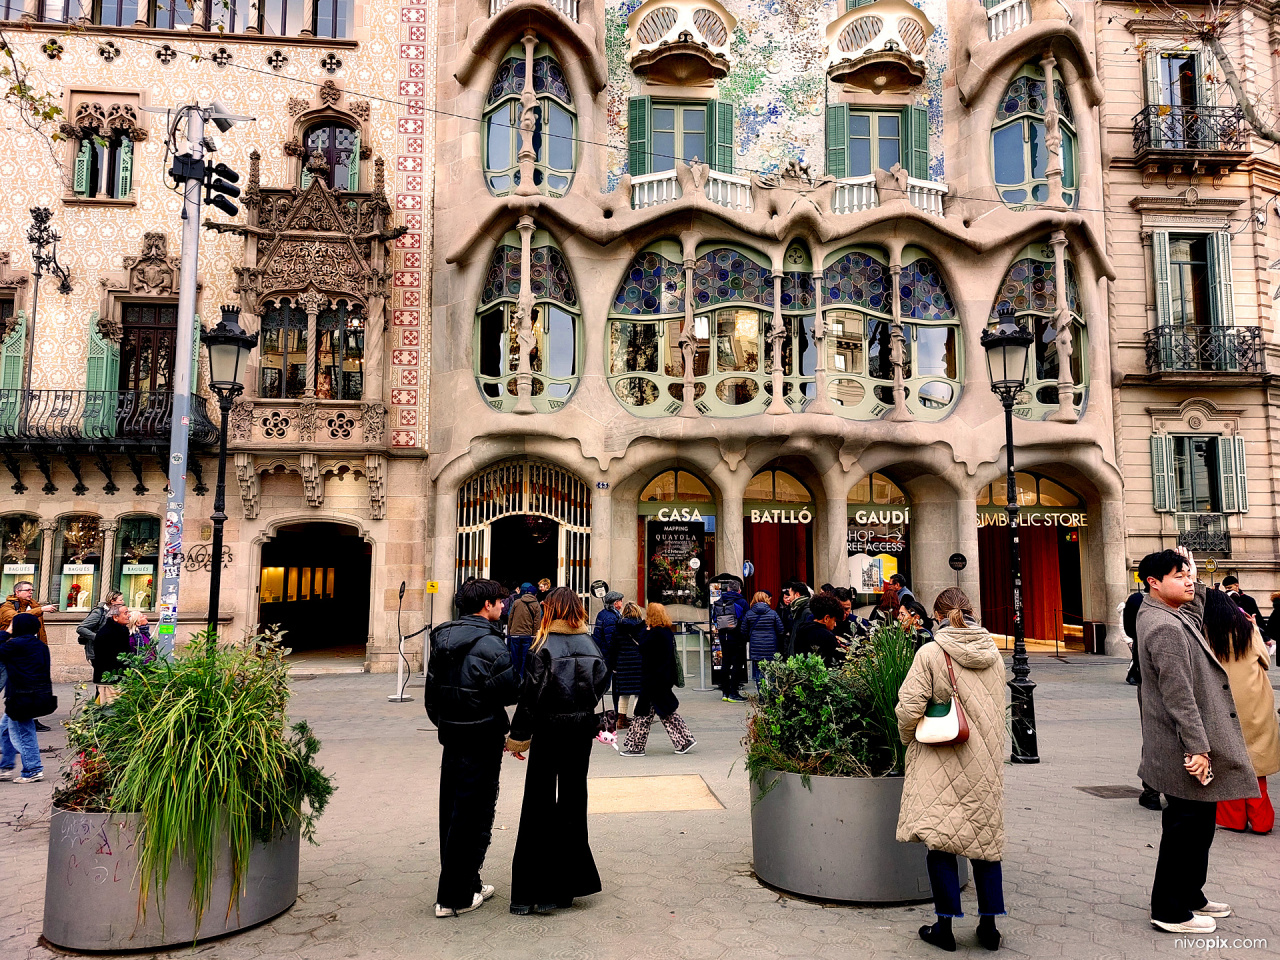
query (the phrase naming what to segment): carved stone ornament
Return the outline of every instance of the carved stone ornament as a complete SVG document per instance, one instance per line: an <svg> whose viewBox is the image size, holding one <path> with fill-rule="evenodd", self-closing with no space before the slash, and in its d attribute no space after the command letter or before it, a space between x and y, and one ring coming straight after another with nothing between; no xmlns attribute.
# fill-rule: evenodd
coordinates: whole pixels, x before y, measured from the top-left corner
<svg viewBox="0 0 1280 960"><path fill-rule="evenodd" d="M62 134L71 139L83 140L95 137L109 138L114 137L126 137L135 143L145 141L150 133L140 126L136 109L131 103L118 102L105 104L97 101L87 101L77 104L71 121L62 123L59 129Z"/></svg>
<svg viewBox="0 0 1280 960"><path fill-rule="evenodd" d="M141 255L136 257L124 257L124 264L129 276L129 293L150 296L161 296L178 295L180 257L169 258L167 251L167 236L160 232L148 232L144 234Z"/></svg>
<svg viewBox="0 0 1280 960"><path fill-rule="evenodd" d="M364 443L382 443L385 431L387 415L387 409L383 404L376 402L362 404L361 411L361 419Z"/></svg>
<svg viewBox="0 0 1280 960"><path fill-rule="evenodd" d="M233 405L229 414L228 427L229 434L228 439L233 442L248 442L252 437L254 404L250 401L238 399Z"/></svg>
<svg viewBox="0 0 1280 960"><path fill-rule="evenodd" d="M294 137L287 141L283 147L283 151L286 155L300 159L304 159L307 156L306 149L298 138Z"/></svg>
<svg viewBox="0 0 1280 960"><path fill-rule="evenodd" d="M384 455L376 454L370 454L365 457L366 468L365 472L368 485L370 501L370 514L373 519L384 519L386 514L386 469L387 459Z"/></svg>
<svg viewBox="0 0 1280 960"><path fill-rule="evenodd" d="M361 100L357 100L348 104L348 108L351 114L363 121L368 122L371 117L371 105L369 101Z"/></svg>
<svg viewBox="0 0 1280 960"><path fill-rule="evenodd" d="M326 80L321 85L319 92L319 99L322 105L329 107L335 106L342 99L342 91L333 80Z"/></svg>
<svg viewBox="0 0 1280 960"><path fill-rule="evenodd" d="M353 295L363 300L367 289L367 272L354 245L348 240L336 240L292 238L282 240L269 253L262 273L261 288L264 295L279 291L299 290L313 285L330 293Z"/></svg>
<svg viewBox="0 0 1280 960"><path fill-rule="evenodd" d="M248 453L235 453L235 460L236 477L239 484L245 519L257 519L260 509L260 485L255 456Z"/></svg>
<svg viewBox="0 0 1280 960"><path fill-rule="evenodd" d="M306 443L314 442L317 419L317 409L315 400L308 399L301 402L298 412L298 425L299 441ZM306 473L304 469L303 475L305 481Z"/></svg>
<svg viewBox="0 0 1280 960"><path fill-rule="evenodd" d="M294 98L290 97L287 102L287 106L288 112L291 117L295 117L306 111L310 106L310 101L304 98Z"/></svg>
<svg viewBox="0 0 1280 960"><path fill-rule="evenodd" d="M320 469L318 456L313 453L301 453L299 457L299 471L303 480L305 497L310 506L318 508L323 506L324 500L324 482Z"/></svg>

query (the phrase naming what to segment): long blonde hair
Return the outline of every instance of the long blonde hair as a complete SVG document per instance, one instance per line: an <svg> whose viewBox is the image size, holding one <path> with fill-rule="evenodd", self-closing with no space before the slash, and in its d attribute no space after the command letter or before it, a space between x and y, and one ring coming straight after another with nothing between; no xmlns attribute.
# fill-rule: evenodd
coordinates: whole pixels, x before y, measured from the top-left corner
<svg viewBox="0 0 1280 960"><path fill-rule="evenodd" d="M646 611L646 618L647 626L651 628L659 627L672 628L673 623L668 614L664 605L656 602L652 602L648 604Z"/></svg>
<svg viewBox="0 0 1280 960"><path fill-rule="evenodd" d="M623 619L644 619L644 613L635 602L629 602L625 604L621 614Z"/></svg>
<svg viewBox="0 0 1280 960"><path fill-rule="evenodd" d="M963 591L956 587L951 587L942 591L935 600L933 611L935 616L940 620L946 619L951 627L964 628L969 625L966 621L966 615L970 618L976 620L971 601Z"/></svg>
<svg viewBox="0 0 1280 960"><path fill-rule="evenodd" d="M761 590L756 592L752 598L751 603L753 605L763 602L771 605L771 595L766 591Z"/></svg>
<svg viewBox="0 0 1280 960"><path fill-rule="evenodd" d="M575 630L585 626L587 622L587 615L579 596L568 586L561 586L552 591L542 603L543 616L530 650L536 651L543 645L553 623L557 621L562 621Z"/></svg>

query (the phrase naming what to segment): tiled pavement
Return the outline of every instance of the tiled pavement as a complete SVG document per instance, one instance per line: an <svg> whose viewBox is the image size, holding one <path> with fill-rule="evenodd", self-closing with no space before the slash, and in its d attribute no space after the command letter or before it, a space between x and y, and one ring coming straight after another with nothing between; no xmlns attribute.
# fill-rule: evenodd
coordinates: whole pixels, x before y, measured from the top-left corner
<svg viewBox="0 0 1280 960"><path fill-rule="evenodd" d="M523 775L522 764L508 759L486 879L498 885L498 896L481 910L457 919L435 920L437 744L423 713L420 686L411 704L388 704L392 676L350 675L298 679L293 713L310 719L324 743L323 762L338 775L340 788L319 829L319 847L303 847L301 896L293 909L269 924L228 939L165 954L227 960L258 957L309 960L398 957L449 960L567 960L819 958L941 957L915 937L916 927L932 914L927 906L879 908L829 906L781 896L753 878L746 779L739 759L744 710L709 695L682 691L683 711L700 743L688 757L673 756L663 732L655 727L648 759L625 759L598 745L593 756L593 776L623 776L699 772L726 807L717 811L592 815L590 834L606 891L554 916L521 918L508 914L506 898ZM1211 864L1209 895L1233 903L1239 916L1220 922L1219 936L1270 939L1270 948L1190 950L1149 929L1146 906L1160 818L1126 800L1101 800L1074 789L1075 785L1135 784L1138 735L1135 703L1120 660L1074 656L1071 663L1035 658L1041 765L1006 767L1008 845L1004 865L1009 915L1001 924L1010 956L1143 959L1177 955L1243 958L1280 957L1280 836L1217 834ZM47 831L42 825L14 829L47 805L51 784L0 784L0 959L57 955L39 943ZM962 955L987 956L974 944L972 918L958 922ZM69 687L58 690L63 703L71 702Z"/></svg>

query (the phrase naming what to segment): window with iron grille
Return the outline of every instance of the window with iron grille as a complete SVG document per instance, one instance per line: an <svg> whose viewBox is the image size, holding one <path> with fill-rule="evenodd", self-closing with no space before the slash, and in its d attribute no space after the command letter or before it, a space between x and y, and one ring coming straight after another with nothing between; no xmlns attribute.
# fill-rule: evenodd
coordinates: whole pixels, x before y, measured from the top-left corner
<svg viewBox="0 0 1280 960"><path fill-rule="evenodd" d="M123 334L121 344L118 387L123 391L171 391L174 366L177 320L177 307L173 304L125 304L122 313Z"/></svg>

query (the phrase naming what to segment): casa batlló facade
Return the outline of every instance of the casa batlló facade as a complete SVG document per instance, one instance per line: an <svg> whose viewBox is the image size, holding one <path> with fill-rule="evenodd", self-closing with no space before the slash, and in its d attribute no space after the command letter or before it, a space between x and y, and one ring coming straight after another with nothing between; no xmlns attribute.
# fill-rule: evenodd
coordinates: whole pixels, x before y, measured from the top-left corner
<svg viewBox="0 0 1280 960"><path fill-rule="evenodd" d="M222 303L236 304L261 343L230 426L232 488L223 609L233 633L260 622L289 624L297 647L365 644L368 669L392 669L398 584L406 580L405 624L446 615L448 594L467 576L566 583L583 592L598 578L631 597L668 603L677 619L704 621L711 576L747 570L747 593L797 579L851 586L869 604L892 572L903 572L922 599L958 582L996 633L1010 630L1003 412L990 387L980 335L1009 309L1037 338L1015 425L1028 635L1038 642L1122 651L1115 613L1142 553L1185 542L1261 596L1277 584L1269 365L1275 360L1268 264L1276 258L1275 168L1242 124L1211 62L1151 16L1071 2L782 3L652 0L642 4L533 0L326 7L318 1L205 32L162 21L117 28L119 9L74 32L34 20L23 50L60 92L73 134L65 144L58 186L36 137L9 123L8 249L5 389L22 389L20 352L30 308L27 207L50 205L76 285L64 299L45 281L37 314L32 390L87 391L76 444L13 433L2 441L18 492L4 506L6 564L35 570L40 594L68 606L118 583L142 606L162 497L166 425L132 442L95 443L106 421L90 395L115 392L114 442L141 401L139 342L162 345L176 291L179 200L163 186L163 121L137 108L216 96L258 119L225 135L218 158L246 174L243 211L203 234L200 311L207 327ZM1226 40L1262 97L1273 69L1267 17L1246 11ZM206 480L189 486L188 530L211 512L211 432L193 448ZM198 623L207 577L196 546L183 587L183 621ZM77 668L73 613L51 615L61 663Z"/></svg>

